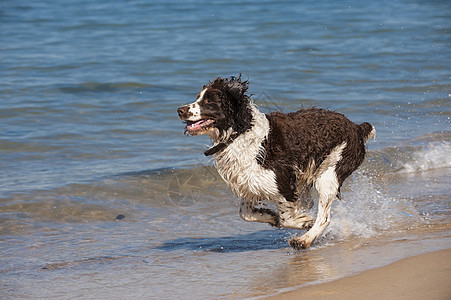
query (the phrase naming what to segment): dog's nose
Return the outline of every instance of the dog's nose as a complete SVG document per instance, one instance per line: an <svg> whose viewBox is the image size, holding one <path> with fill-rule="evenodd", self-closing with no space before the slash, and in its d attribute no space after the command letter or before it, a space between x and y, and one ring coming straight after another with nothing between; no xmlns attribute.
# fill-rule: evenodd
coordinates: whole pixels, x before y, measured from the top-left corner
<svg viewBox="0 0 451 300"><path fill-rule="evenodd" d="M189 106L181 106L183 107L179 107L177 110L179 117L181 117L187 113L189 108L187 107Z"/></svg>

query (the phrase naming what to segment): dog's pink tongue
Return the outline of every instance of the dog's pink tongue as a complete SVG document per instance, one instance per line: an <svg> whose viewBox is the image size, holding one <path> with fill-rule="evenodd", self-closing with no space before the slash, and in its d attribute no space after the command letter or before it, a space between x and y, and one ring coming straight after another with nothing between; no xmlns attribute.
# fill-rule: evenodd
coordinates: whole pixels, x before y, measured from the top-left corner
<svg viewBox="0 0 451 300"><path fill-rule="evenodd" d="M199 130L202 126L202 125L204 122L204 120L201 120L197 122L192 124L187 125L187 129L191 131Z"/></svg>
<svg viewBox="0 0 451 300"><path fill-rule="evenodd" d="M202 129L202 128L211 124L215 121L212 120L201 120L194 123L187 125L187 130L192 131L196 131Z"/></svg>

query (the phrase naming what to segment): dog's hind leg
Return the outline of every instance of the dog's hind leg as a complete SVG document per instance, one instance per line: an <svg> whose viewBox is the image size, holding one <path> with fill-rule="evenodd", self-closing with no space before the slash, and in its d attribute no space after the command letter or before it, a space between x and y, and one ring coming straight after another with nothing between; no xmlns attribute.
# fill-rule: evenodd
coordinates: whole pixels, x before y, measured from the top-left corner
<svg viewBox="0 0 451 300"><path fill-rule="evenodd" d="M241 203L240 212L240 216L244 221L251 222L255 222L268 223L273 226L280 227L279 218L276 212L272 211L271 209L265 208L256 208L252 202L243 200Z"/></svg>
<svg viewBox="0 0 451 300"><path fill-rule="evenodd" d="M319 194L318 207L318 213L312 228L306 233L300 237L296 237L290 240L290 245L296 249L301 249L308 248L313 242L324 230L330 224L330 212L333 201L335 200L339 192L340 182L337 173L337 164L342 160L342 153L347 144L345 141L342 144L335 147L326 158L315 173L314 185Z"/></svg>
<svg viewBox="0 0 451 300"><path fill-rule="evenodd" d="M336 197L337 197L339 185L337 176L335 172L335 166L329 166L318 178L315 183L315 186L318 191L319 197L317 217L313 226L309 231L300 237L296 237L290 240L290 245L296 249L304 249L309 247L313 242L324 230L330 224L330 212L332 204Z"/></svg>

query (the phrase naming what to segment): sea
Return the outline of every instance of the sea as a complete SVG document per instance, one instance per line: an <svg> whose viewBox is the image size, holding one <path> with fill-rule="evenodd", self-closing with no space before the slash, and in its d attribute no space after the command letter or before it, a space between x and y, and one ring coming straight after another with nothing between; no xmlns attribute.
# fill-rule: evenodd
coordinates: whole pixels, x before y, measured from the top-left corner
<svg viewBox="0 0 451 300"><path fill-rule="evenodd" d="M1 0L0 7L0 299L253 299L287 290L356 274L410 256L451 247L451 2L435 0L327 1L303 1L233 0L223 1L129 0L81 0L49 1ZM356 123L369 122L377 129L376 139L369 143L365 163L344 184L341 201L334 202L330 226L309 250L295 251L286 242L303 231L273 228L266 224L245 222L239 218L239 200L228 188L214 168L212 160L202 154L212 142L206 136L192 137L184 135L184 124L177 118L177 107L194 101L202 86L217 77L239 76L250 81L249 93L261 111L291 112L311 105L341 112Z"/></svg>

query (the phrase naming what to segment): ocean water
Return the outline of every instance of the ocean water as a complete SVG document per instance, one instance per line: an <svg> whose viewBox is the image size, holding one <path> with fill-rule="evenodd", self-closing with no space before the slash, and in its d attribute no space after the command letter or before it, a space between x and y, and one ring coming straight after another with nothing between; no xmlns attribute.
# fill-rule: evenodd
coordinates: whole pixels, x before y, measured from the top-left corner
<svg viewBox="0 0 451 300"><path fill-rule="evenodd" d="M116 299L122 298L171 299L180 298L237 299L257 297L298 286L344 277L406 256L451 247L451 119L451 4L447 1L216 1L40 1L5 0L0 3L0 284L1 298ZM298 231L274 229L264 224L247 223L238 218L239 201L228 189L203 153L210 141L205 137L187 137L175 111L181 105L193 101L201 87L216 76L236 76L240 73L249 80L253 100L263 112L278 110L286 112L312 105L342 112L356 123L368 121L377 129L376 141L369 143L366 162L347 180L342 192L344 201L336 201L332 209L332 223L310 250L292 251L286 240Z"/></svg>

